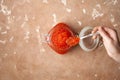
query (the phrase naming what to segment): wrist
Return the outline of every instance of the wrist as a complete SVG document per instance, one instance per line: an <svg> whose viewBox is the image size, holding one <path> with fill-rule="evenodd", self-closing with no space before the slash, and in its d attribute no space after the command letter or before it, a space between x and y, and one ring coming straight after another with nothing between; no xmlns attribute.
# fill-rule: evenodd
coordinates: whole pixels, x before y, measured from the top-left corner
<svg viewBox="0 0 120 80"><path fill-rule="evenodd" d="M116 53L113 54L115 55L111 57L116 61L120 63L120 46Z"/></svg>

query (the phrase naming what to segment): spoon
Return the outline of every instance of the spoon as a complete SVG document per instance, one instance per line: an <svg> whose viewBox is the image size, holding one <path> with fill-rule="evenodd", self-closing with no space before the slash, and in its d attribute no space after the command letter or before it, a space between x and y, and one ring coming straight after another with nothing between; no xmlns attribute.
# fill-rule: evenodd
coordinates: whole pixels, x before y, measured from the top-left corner
<svg viewBox="0 0 120 80"><path fill-rule="evenodd" d="M85 38L89 37L100 34L97 32L95 33L93 33L80 37L80 40Z"/></svg>

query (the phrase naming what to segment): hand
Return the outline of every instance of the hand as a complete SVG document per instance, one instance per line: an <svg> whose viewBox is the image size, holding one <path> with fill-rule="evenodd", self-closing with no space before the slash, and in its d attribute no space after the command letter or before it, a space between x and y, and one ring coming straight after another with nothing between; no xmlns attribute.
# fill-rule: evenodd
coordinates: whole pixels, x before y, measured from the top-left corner
<svg viewBox="0 0 120 80"><path fill-rule="evenodd" d="M113 58L115 60L119 62L120 62L120 45L117 33L114 29L107 27L95 27L92 32L93 33L97 32L97 30L100 34L103 40L103 43L109 56ZM96 36L93 36L93 38L96 38Z"/></svg>

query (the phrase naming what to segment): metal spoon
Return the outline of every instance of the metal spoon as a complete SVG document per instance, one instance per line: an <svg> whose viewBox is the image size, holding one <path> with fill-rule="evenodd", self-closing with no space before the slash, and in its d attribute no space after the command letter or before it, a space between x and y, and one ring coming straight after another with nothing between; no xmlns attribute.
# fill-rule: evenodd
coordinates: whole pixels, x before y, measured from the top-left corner
<svg viewBox="0 0 120 80"><path fill-rule="evenodd" d="M92 33L81 37L79 38L82 39L89 37L100 34L97 32L96 33Z"/></svg>

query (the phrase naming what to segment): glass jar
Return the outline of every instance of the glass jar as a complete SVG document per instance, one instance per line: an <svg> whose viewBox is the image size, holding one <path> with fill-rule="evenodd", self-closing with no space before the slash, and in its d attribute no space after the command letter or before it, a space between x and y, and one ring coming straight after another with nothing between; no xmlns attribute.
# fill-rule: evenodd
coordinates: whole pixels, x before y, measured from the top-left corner
<svg viewBox="0 0 120 80"><path fill-rule="evenodd" d="M80 46L83 50L89 52L87 51L92 51L96 49L99 43L100 38L98 36L96 39L92 39L92 36L85 38L80 40L79 44ZM93 27L87 26L88 27L84 27L80 32L79 37L85 36L86 35L91 34L91 32L93 29Z"/></svg>

